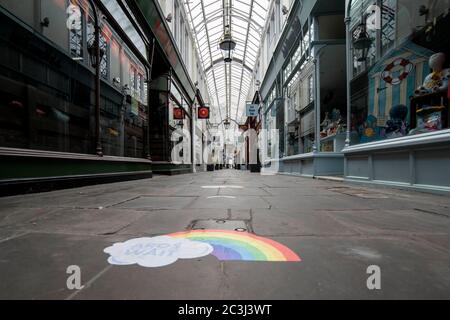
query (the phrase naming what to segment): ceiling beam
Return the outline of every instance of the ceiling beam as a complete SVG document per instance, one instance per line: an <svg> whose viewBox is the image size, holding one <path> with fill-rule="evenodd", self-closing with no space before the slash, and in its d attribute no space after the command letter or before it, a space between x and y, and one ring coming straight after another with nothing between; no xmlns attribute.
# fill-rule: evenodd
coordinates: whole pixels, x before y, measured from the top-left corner
<svg viewBox="0 0 450 320"><path fill-rule="evenodd" d="M254 0L251 0L249 16L249 20L247 29L246 40L245 40L243 60L242 64L244 65L246 60L247 50L248 39L249 35L250 27L250 23L253 12L252 13L253 9ZM244 68L242 68L240 84L239 86L240 90L239 89L238 104L240 101L242 89L242 81L244 74ZM239 105L238 108L236 110L235 118L237 118L238 111L239 109Z"/></svg>

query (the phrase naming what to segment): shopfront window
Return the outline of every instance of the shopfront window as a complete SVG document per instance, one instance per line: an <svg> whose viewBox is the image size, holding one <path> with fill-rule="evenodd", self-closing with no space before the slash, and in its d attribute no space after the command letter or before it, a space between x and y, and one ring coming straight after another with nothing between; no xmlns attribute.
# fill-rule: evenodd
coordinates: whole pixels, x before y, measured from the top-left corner
<svg viewBox="0 0 450 320"><path fill-rule="evenodd" d="M287 113L286 118L287 129L285 134L286 136L286 155L289 156L294 155L299 153L299 127L300 123L298 115L298 107L299 85L299 71L293 78L289 83L286 89L286 98L285 100Z"/></svg>
<svg viewBox="0 0 450 320"><path fill-rule="evenodd" d="M170 87L170 92L168 106L168 117L170 141L169 150L174 151L174 147L178 145L177 154L171 154L171 161L180 161L185 162L190 161L190 149L186 147L190 144L191 120L191 111L190 105L186 98L175 82L171 82ZM178 119L175 115L174 109L181 109L184 113L184 119Z"/></svg>
<svg viewBox="0 0 450 320"><path fill-rule="evenodd" d="M359 64L355 63L353 78L350 85L351 91L351 120L352 144L376 141L433 132L449 128L448 79L450 75L450 16L449 12L450 1L445 0L429 8L429 1L384 0L377 2L382 4L381 11L381 27L378 39L369 33L372 43L366 60ZM356 1L351 18L356 31L361 12L365 10L371 1ZM373 60L373 53L378 51L380 56ZM353 49L355 56L357 50Z"/></svg>
<svg viewBox="0 0 450 320"><path fill-rule="evenodd" d="M265 104L265 124L267 140L266 150L266 154L268 158L275 158L279 156L280 146L280 135L279 128L280 112L283 107L280 107L278 111L278 101L282 99L277 98L276 90L276 86L274 86L267 97Z"/></svg>
<svg viewBox="0 0 450 320"><path fill-rule="evenodd" d="M265 116L266 139L267 143L266 148L266 154L268 159L270 159L276 156L276 150L273 149L277 147L278 142L276 139L276 108L271 107L267 112Z"/></svg>
<svg viewBox="0 0 450 320"><path fill-rule="evenodd" d="M94 43L93 10L86 1L36 1L29 8L34 7L34 11L42 13L42 19L49 17L49 26L36 28L34 35L21 23L2 14L4 30L14 30L14 33L5 33L0 40L0 67L2 76L0 80L0 146L5 147L88 154L96 154L96 131L94 71L91 67L93 61L89 55L89 50ZM144 157L145 137L144 133L147 120L147 114L144 69L142 65L134 62L135 70L130 84L136 92L133 100L127 94L124 86L130 79L121 79L129 70L121 70L129 61L119 52L129 52L126 39L120 39L108 25L113 22L101 18L100 49L103 54L100 65L102 79L100 89L100 135L104 155L138 157ZM130 27L125 30L139 49L142 41L136 38L137 32ZM8 5L14 15L22 6ZM115 44L114 52L109 48L112 40ZM41 50L30 50L30 43ZM113 1L102 1L108 7ZM118 11L111 10L113 15Z"/></svg>

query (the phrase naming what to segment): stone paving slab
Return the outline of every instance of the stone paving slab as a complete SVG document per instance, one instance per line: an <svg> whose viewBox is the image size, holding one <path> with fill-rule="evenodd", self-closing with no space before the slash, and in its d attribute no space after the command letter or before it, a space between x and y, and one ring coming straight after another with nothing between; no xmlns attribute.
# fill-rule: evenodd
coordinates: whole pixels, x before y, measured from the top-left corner
<svg viewBox="0 0 450 320"><path fill-rule="evenodd" d="M129 201L124 202L115 206L117 208L140 209L144 210L147 209L182 209L187 207L196 200L196 196L183 196L185 197L177 196L169 196L165 197L161 196L141 196L136 198Z"/></svg>
<svg viewBox="0 0 450 320"><path fill-rule="evenodd" d="M66 286L67 276L67 267L71 265L78 265L82 271L82 279L83 283L108 266L105 256L102 252L103 248L107 246L109 242L95 237L54 234L31 233L0 244L0 272L2 280L0 284L0 299L64 299L72 293Z"/></svg>
<svg viewBox="0 0 450 320"><path fill-rule="evenodd" d="M239 209L264 208L269 208L270 204L266 201L264 201L265 197L253 196L241 196L234 198L210 198L203 196L198 198L187 207L193 210L193 208L200 209L208 208L209 209L218 209L222 208Z"/></svg>
<svg viewBox="0 0 450 320"><path fill-rule="evenodd" d="M241 189L237 188L219 188L218 191L219 189L218 195L240 196L270 196L271 194L263 188L247 187Z"/></svg>
<svg viewBox="0 0 450 320"><path fill-rule="evenodd" d="M125 296L128 299L149 299L156 300L171 299L182 300L203 299L209 300L222 298L221 287L225 280L221 273L221 264L214 256L207 256L207 257L189 260L179 260L175 263L162 268L144 268L136 265L126 266L114 266L99 278L88 288L80 291L73 299L123 299Z"/></svg>
<svg viewBox="0 0 450 320"><path fill-rule="evenodd" d="M218 209L214 210L206 209L185 209L181 210L157 210L146 213L138 219L120 231L119 234L136 235L143 236L167 234L184 230L195 220L200 219L228 219L229 215L227 209Z"/></svg>
<svg viewBox="0 0 450 320"><path fill-rule="evenodd" d="M348 211L344 210L340 211L329 212L328 215L334 217L338 222L351 223L360 230L363 229L367 233L395 232L418 233L448 233L450 230L450 218L443 216L433 216L432 218L427 214L422 213L415 210L407 210L374 210L357 212L359 211Z"/></svg>
<svg viewBox="0 0 450 320"><path fill-rule="evenodd" d="M43 208L32 208L12 207L14 208L8 207L10 208L2 208L0 211L0 227L9 226L13 226L22 223L41 217L48 215L58 210L55 208L48 208L50 207Z"/></svg>
<svg viewBox="0 0 450 320"><path fill-rule="evenodd" d="M335 195L331 196L318 194L313 196L300 196L296 197L291 195L285 195L269 196L261 197L270 204L272 208L291 210L295 208L301 212L310 212L314 210L340 210L352 208L358 210L370 209L371 207L365 201L361 201L358 199L348 199L348 196L342 195Z"/></svg>
<svg viewBox="0 0 450 320"><path fill-rule="evenodd" d="M356 235L360 234L359 230L348 226L335 220L324 214L316 214L313 212L298 212L294 210L289 211L281 211L277 209L266 210L264 209L253 209L252 224L253 230L257 235L268 236L274 235L279 236L306 236L304 235L317 236L346 235Z"/></svg>
<svg viewBox="0 0 450 320"><path fill-rule="evenodd" d="M96 193L92 194L86 191L73 190L73 192L61 194L54 194L51 192L39 194L35 194L31 196L27 196L23 198L16 196L10 199L0 198L0 207L5 208L48 208L87 208L109 207L119 203L133 199L139 196L139 193L133 193L126 191L103 192L97 191Z"/></svg>
<svg viewBox="0 0 450 320"><path fill-rule="evenodd" d="M16 229L34 232L44 232L70 234L95 235L106 235L116 233L137 220L145 214L137 211L114 209L93 210L91 209L86 210L74 209L59 209L53 211L49 214L37 217L24 223L18 224Z"/></svg>
<svg viewBox="0 0 450 320"><path fill-rule="evenodd" d="M313 196L317 195L328 196L335 196L336 193L328 190L324 187L298 186L294 187L282 187L274 188L266 187L262 188L271 196Z"/></svg>

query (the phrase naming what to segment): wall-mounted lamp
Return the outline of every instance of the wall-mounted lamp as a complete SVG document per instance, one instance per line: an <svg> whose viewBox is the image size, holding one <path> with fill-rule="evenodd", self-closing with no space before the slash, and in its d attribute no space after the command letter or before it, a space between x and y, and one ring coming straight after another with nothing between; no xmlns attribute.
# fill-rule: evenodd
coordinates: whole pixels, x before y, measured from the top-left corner
<svg viewBox="0 0 450 320"><path fill-rule="evenodd" d="M40 23L41 26L44 27L49 27L50 21L48 17L45 17Z"/></svg>
<svg viewBox="0 0 450 320"><path fill-rule="evenodd" d="M104 49L100 48L100 54L99 61L97 61L96 49L99 44L94 40L88 47L88 49L87 49L89 54L92 67L95 68L101 61L105 53Z"/></svg>
<svg viewBox="0 0 450 320"><path fill-rule="evenodd" d="M121 81L119 77L115 77L114 79L113 77L113 84L116 86L120 86Z"/></svg>
<svg viewBox="0 0 450 320"><path fill-rule="evenodd" d="M353 40L353 47L355 50L357 61L360 62L366 61L369 49L370 49L372 44L372 40L369 36L366 30L366 24L363 18L361 22L357 27L358 33L357 37Z"/></svg>

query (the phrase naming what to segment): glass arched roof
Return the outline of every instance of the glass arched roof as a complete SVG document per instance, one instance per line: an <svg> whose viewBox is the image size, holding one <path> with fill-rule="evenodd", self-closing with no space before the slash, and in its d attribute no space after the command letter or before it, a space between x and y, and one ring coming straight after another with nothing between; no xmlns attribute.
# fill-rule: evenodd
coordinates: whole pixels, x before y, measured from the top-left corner
<svg viewBox="0 0 450 320"><path fill-rule="evenodd" d="M219 41L224 32L223 20L224 10L224 0L186 0L184 3L193 32L203 68L206 74L209 93L214 105L219 108L220 120L224 120L227 115L233 119L239 120L245 108L245 102L250 88L253 72L261 43L263 29L265 24L269 4L269 0L231 0L231 34L236 43L232 63L224 63L219 46Z"/></svg>

